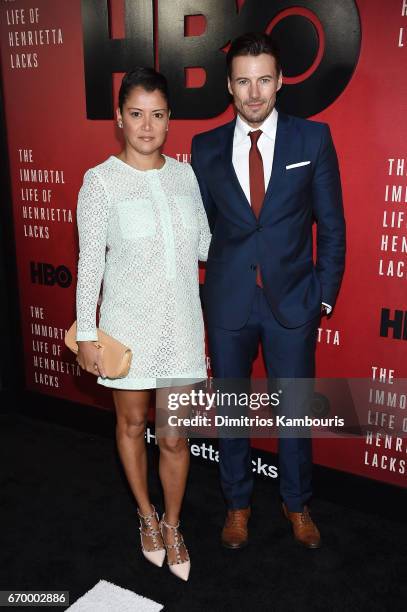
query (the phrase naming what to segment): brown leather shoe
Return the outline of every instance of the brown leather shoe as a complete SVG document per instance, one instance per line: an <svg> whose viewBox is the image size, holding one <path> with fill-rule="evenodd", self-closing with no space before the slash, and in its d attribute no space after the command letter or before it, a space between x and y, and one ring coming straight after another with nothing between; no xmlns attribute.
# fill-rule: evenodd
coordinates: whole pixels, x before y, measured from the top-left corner
<svg viewBox="0 0 407 612"><path fill-rule="evenodd" d="M249 507L241 509L229 509L226 518L221 537L221 541L223 546L230 549L238 549L247 545L248 541L248 528L247 526L251 511Z"/></svg>
<svg viewBox="0 0 407 612"><path fill-rule="evenodd" d="M295 539L305 547L311 549L315 549L321 547L321 537L318 528L312 520L307 506L305 504L303 512L290 512L283 502L283 510L287 519L291 522Z"/></svg>

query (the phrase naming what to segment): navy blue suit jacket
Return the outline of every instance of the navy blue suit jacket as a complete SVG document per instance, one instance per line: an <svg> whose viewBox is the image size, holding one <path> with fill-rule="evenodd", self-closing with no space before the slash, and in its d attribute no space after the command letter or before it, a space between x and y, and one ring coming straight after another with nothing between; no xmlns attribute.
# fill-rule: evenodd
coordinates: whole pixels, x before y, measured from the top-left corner
<svg viewBox="0 0 407 612"><path fill-rule="evenodd" d="M256 285L256 264L260 265L265 295L276 318L284 326L290 328L298 327L319 315L322 301L334 306L344 269L345 247L345 228L339 170L335 148L327 125L279 113L272 172L261 213L257 221L237 178L232 162L232 150L235 120L218 128L195 136L192 142L192 165L197 177L213 236L208 257L203 295L205 315L210 325L232 330L241 328L248 319ZM317 225L317 257L314 265L312 247L312 228L314 220ZM285 166L309 160L309 164L290 169Z"/></svg>

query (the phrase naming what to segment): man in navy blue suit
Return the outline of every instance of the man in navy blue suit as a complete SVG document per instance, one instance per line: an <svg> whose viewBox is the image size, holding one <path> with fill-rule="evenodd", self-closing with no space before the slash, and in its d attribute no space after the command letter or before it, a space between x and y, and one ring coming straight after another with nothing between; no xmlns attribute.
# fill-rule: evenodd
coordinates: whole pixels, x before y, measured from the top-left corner
<svg viewBox="0 0 407 612"><path fill-rule="evenodd" d="M278 53L270 37L262 33L250 33L233 40L227 55L228 85L238 115L232 122L194 137L192 144L192 165L197 177L213 236L208 258L203 296L213 374L216 379L248 379L261 342L268 378L311 379L314 375L316 337L321 315L331 312L337 296L344 268L345 234L340 178L336 154L328 125L286 115L275 110L276 95L283 83ZM311 497L312 445L310 436L296 437L287 435L279 438L279 467L280 489L284 514L291 523L296 540L308 548L319 548L321 535L310 515L308 504ZM248 542L248 523L253 482L249 439L222 437L219 441L221 483L228 509L222 533L223 546L239 549ZM314 263L312 229L314 221L317 225L317 251Z"/></svg>

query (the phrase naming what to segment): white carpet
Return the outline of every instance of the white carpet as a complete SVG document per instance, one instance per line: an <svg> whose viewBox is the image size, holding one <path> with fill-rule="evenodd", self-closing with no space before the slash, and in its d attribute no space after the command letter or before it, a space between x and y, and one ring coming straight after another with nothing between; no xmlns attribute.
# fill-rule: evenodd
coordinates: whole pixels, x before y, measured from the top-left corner
<svg viewBox="0 0 407 612"><path fill-rule="evenodd" d="M95 586L82 596L68 608L66 612L157 612L163 609L162 605L154 601L139 595L131 591L104 580L100 580Z"/></svg>

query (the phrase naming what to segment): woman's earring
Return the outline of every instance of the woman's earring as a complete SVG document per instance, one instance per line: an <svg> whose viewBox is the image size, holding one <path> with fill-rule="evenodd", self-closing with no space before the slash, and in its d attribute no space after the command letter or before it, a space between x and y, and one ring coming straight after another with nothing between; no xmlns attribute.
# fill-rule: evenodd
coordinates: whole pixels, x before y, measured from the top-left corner
<svg viewBox="0 0 407 612"><path fill-rule="evenodd" d="M118 123L118 127L121 128L123 128L123 124L122 121L119 121Z"/></svg>

